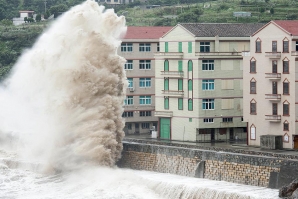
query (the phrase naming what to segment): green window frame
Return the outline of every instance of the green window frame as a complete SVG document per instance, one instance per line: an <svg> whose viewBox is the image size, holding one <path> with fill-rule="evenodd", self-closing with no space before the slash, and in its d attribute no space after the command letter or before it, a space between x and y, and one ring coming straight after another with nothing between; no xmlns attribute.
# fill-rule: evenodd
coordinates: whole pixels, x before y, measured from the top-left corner
<svg viewBox="0 0 298 199"><path fill-rule="evenodd" d="M166 78L164 80L164 90L169 90L169 80L170 79Z"/></svg>
<svg viewBox="0 0 298 199"><path fill-rule="evenodd" d="M165 41L165 52L168 52L168 46L169 46L167 41L166 43Z"/></svg>
<svg viewBox="0 0 298 199"><path fill-rule="evenodd" d="M178 71L181 72L183 71L183 62L184 61L180 60L178 62Z"/></svg>
<svg viewBox="0 0 298 199"><path fill-rule="evenodd" d="M178 110L183 110L183 98L178 98Z"/></svg>
<svg viewBox="0 0 298 199"><path fill-rule="evenodd" d="M178 52L182 52L182 42L178 42Z"/></svg>
<svg viewBox="0 0 298 199"><path fill-rule="evenodd" d="M169 71L169 62L170 61L166 60L164 62L164 71Z"/></svg>
<svg viewBox="0 0 298 199"><path fill-rule="evenodd" d="M183 90L183 79L178 79L178 90L181 91Z"/></svg>
<svg viewBox="0 0 298 199"><path fill-rule="evenodd" d="M192 111L193 109L193 101L190 97L190 99L188 99L188 111Z"/></svg>
<svg viewBox="0 0 298 199"><path fill-rule="evenodd" d="M189 60L188 63L188 70L189 72L193 70L193 65L191 60Z"/></svg>
<svg viewBox="0 0 298 199"><path fill-rule="evenodd" d="M192 42L188 42L188 53L192 53Z"/></svg>
<svg viewBox="0 0 298 199"><path fill-rule="evenodd" d="M169 109L169 99L170 98L166 97L164 99L164 109Z"/></svg>
<svg viewBox="0 0 298 199"><path fill-rule="evenodd" d="M189 79L188 82L188 91L192 91L193 89L193 84L191 79Z"/></svg>

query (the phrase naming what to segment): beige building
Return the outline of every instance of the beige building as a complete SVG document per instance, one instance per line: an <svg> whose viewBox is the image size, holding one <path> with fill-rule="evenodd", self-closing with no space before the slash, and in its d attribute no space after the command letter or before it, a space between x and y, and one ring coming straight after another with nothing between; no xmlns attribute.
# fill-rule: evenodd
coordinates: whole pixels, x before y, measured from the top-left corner
<svg viewBox="0 0 298 199"><path fill-rule="evenodd" d="M298 129L297 125L298 107L298 89L297 85L298 79L297 73L298 59L298 21L271 21L251 36L250 53L244 53L244 76L243 80L244 104L244 121L248 122L248 134L249 136L248 145L261 145L261 136L269 134L282 137L283 145L284 148L298 148Z"/></svg>
<svg viewBox="0 0 298 199"><path fill-rule="evenodd" d="M128 60L124 67L126 71L126 75L129 83L128 84L127 95L125 101L123 117L125 118L126 124L124 131L128 134L150 133L150 130L156 129L158 121L157 117L154 117L155 105L155 70L154 53L159 52L159 38L171 29L173 27L128 27L127 33L122 42L121 46L118 50L118 54Z"/></svg>
<svg viewBox="0 0 298 199"><path fill-rule="evenodd" d="M242 86L243 82L242 51L250 51L250 36L262 26L262 24L178 24L160 39L160 52L155 54L155 62L156 66L155 73L155 91L156 99L155 103L156 107L155 116L158 117L159 125L158 130L160 138L166 139L192 141L209 141L233 139L245 139L247 124L242 121L243 115L243 93Z"/></svg>

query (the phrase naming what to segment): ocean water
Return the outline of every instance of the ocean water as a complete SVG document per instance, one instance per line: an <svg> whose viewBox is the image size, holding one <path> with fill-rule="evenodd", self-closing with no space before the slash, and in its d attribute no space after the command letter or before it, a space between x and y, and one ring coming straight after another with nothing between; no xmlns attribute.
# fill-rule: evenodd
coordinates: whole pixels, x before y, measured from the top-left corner
<svg viewBox="0 0 298 199"><path fill-rule="evenodd" d="M117 50L126 31L125 18L117 16L113 10L107 10L93 1L88 0L82 4L74 7L64 14L49 27L40 37L31 49L25 50L17 62L7 80L3 82L0 89L0 199L153 199L164 198L175 199L202 198L206 199L227 198L277 198L277 190L202 179L198 179L159 173L121 169L114 166L121 154L124 122L121 116L123 111L123 102L127 85L125 72L123 68L125 59L117 55Z"/></svg>

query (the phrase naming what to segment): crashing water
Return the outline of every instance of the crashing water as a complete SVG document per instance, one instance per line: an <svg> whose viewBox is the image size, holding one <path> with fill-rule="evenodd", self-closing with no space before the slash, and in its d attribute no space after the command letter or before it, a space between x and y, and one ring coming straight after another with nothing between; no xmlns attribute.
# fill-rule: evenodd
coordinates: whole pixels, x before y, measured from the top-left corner
<svg viewBox="0 0 298 199"><path fill-rule="evenodd" d="M113 167L121 154L124 122L121 117L123 110L122 106L125 95L126 82L125 72L123 66L125 59L118 56L116 52L126 31L125 21L124 17L118 17L113 10L107 10L90 0L73 8L58 19L51 26L37 41L32 49L25 51L14 67L10 76L3 84L0 89L0 199L103 199L152 199L167 198L171 199L194 198L212 199L219 198L277 198L277 190L243 185L150 172L120 169Z"/></svg>

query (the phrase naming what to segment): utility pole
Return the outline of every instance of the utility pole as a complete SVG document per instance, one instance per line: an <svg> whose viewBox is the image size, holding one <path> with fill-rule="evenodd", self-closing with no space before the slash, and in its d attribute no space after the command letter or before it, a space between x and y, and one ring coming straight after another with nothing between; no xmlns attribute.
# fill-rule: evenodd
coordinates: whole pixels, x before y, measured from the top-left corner
<svg viewBox="0 0 298 199"><path fill-rule="evenodd" d="M45 12L46 14L46 8L47 0L44 0Z"/></svg>

